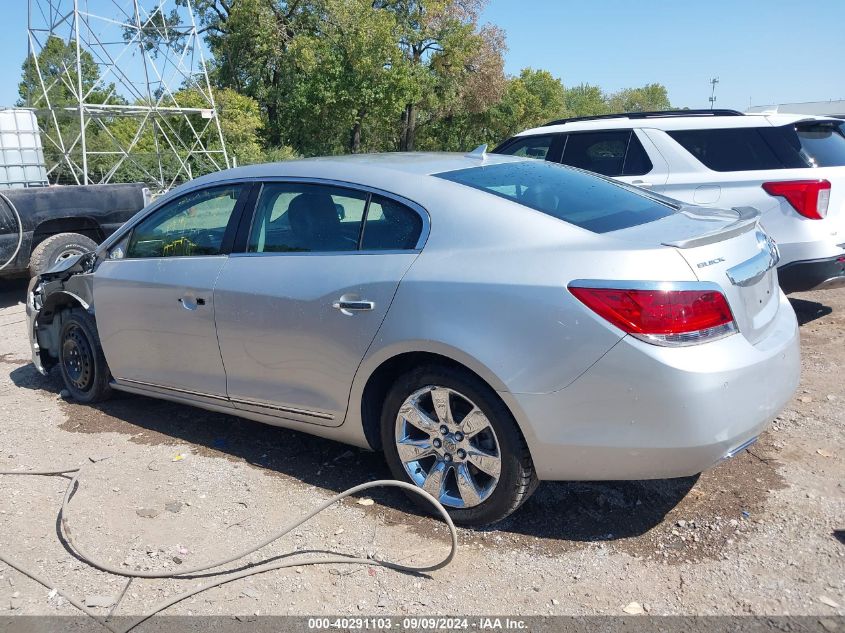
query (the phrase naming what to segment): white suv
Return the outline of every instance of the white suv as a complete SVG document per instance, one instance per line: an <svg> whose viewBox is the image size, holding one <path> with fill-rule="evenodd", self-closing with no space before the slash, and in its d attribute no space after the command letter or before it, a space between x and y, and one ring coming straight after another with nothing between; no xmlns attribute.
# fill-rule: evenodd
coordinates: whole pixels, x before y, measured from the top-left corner
<svg viewBox="0 0 845 633"><path fill-rule="evenodd" d="M762 213L761 224L780 246L779 279L784 292L845 286L845 121L832 118L766 113L745 115L733 110L687 110L683 111L635 113L566 119L520 133L497 147L494 152L539 158L587 169L691 204L727 208L752 206Z"/></svg>

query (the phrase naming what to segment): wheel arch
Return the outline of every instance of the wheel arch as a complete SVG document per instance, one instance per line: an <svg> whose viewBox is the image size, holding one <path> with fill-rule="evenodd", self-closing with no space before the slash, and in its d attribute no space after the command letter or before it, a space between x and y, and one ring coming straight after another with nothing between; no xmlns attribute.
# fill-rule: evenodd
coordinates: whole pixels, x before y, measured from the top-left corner
<svg viewBox="0 0 845 633"><path fill-rule="evenodd" d="M105 233L97 220L89 216L81 215L67 217L51 218L37 224L32 231L32 240L30 246L30 253L42 242L53 235L64 233L76 233L89 238L99 244L105 239Z"/></svg>
<svg viewBox="0 0 845 633"><path fill-rule="evenodd" d="M366 359L360 368L352 389L349 409L345 423L352 423L360 426L367 443L373 450L381 450L380 428L381 406L388 391L398 376L415 367L425 364L436 364L461 369L474 375L490 387L497 395L507 389L501 379L487 367L472 357L450 346L428 341L424 344L399 346L383 350L378 354ZM519 422L517 417L505 399L502 400L505 405ZM353 403L359 403L357 407Z"/></svg>
<svg viewBox="0 0 845 633"><path fill-rule="evenodd" d="M66 290L57 290L49 295L39 312L35 334L39 347L42 352L40 357L43 367L48 370L55 365L58 361L62 325L64 321L64 315L75 309L80 309L88 313L93 314L91 307L81 296Z"/></svg>

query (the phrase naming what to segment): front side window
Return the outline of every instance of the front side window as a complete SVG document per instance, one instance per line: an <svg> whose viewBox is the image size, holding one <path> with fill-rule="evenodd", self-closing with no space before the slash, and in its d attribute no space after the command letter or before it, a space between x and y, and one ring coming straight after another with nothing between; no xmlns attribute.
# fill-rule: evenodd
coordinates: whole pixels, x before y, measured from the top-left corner
<svg viewBox="0 0 845 633"><path fill-rule="evenodd" d="M554 139L553 135L538 135L534 136L517 137L501 147L496 149L494 152L509 155L540 159L546 159Z"/></svg>
<svg viewBox="0 0 845 633"><path fill-rule="evenodd" d="M269 183L264 185L259 197L249 243L248 251L258 253L337 252L357 250L368 197L366 193L330 186L289 183Z"/></svg>
<svg viewBox="0 0 845 633"><path fill-rule="evenodd" d="M548 162L521 161L517 162L486 165L437 174L441 178L483 191L523 205L564 221L596 233L603 233L640 225L674 214L678 209L667 202L659 201L635 190L603 178Z"/></svg>
<svg viewBox="0 0 845 633"><path fill-rule="evenodd" d="M245 185L238 184L205 189L190 193L162 206L134 228L127 247L126 258L150 258L186 256L211 256L220 254L225 232L239 198L243 192Z"/></svg>

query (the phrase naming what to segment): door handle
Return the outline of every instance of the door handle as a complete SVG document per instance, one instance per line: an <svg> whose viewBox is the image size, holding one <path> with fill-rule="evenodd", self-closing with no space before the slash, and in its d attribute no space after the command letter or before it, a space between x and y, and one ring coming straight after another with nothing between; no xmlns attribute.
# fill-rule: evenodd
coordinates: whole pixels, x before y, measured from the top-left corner
<svg viewBox="0 0 845 633"><path fill-rule="evenodd" d="M184 308L188 310L195 310L197 307L206 305L206 300L203 298L199 298L181 297L177 300L182 306Z"/></svg>
<svg viewBox="0 0 845 633"><path fill-rule="evenodd" d="M654 185L652 183L647 181L641 180L634 180L630 183L632 184L639 187L644 188L650 188Z"/></svg>
<svg viewBox="0 0 845 633"><path fill-rule="evenodd" d="M340 300L333 302L332 307L339 310L344 314L351 315L355 312L364 311L373 311L375 307L375 302L364 300Z"/></svg>

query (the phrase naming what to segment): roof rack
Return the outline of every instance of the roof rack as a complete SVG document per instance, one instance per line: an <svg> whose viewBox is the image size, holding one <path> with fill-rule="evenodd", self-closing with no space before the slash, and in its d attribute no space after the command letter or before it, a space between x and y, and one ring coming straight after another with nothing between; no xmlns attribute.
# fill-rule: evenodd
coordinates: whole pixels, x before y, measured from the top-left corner
<svg viewBox="0 0 845 633"><path fill-rule="evenodd" d="M622 118L635 119L657 118L668 117L701 116L745 116L742 112L729 109L687 109L685 110L674 110L620 113L569 118L554 120L544 125L558 125L573 122Z"/></svg>

